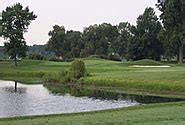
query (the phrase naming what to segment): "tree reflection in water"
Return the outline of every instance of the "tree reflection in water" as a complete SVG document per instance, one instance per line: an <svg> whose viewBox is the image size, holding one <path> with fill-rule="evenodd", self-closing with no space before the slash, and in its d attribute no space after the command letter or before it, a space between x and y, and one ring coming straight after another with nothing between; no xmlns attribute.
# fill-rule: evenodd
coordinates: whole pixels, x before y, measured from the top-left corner
<svg viewBox="0 0 185 125"><path fill-rule="evenodd" d="M92 89L88 88L88 89L86 88L73 85L64 85L60 84L56 85L52 85L51 83L44 86L48 89L53 92L63 94L61 95L69 94L76 97L81 97L86 96L90 98L104 100L116 100L118 101L123 100L131 102L136 102L141 104L145 104L158 103L171 102L184 101L185 99L177 98L172 98L164 97L154 96L136 95L120 93L112 92L105 91ZM56 88L58 89L55 89ZM58 91L55 91L56 90Z"/></svg>
<svg viewBox="0 0 185 125"><path fill-rule="evenodd" d="M18 83L16 80L14 86L6 86L1 89L7 92L21 94L26 93L26 87L18 87Z"/></svg>

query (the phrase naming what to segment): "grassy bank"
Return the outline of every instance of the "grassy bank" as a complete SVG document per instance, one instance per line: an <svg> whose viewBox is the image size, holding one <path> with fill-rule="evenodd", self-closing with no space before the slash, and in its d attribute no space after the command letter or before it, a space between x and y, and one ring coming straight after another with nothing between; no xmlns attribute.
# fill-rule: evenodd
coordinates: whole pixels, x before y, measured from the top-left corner
<svg viewBox="0 0 185 125"><path fill-rule="evenodd" d="M0 61L0 79L3 80L15 80L20 82L29 84L36 83L39 81L43 81L43 77L48 74L52 74L53 76L62 70L62 71L67 68L69 67L70 63L63 63L51 62L45 61L27 60L23 60L18 63L18 67L15 67L13 62Z"/></svg>
<svg viewBox="0 0 185 125"><path fill-rule="evenodd" d="M84 59L88 73L90 74L90 76L79 79L76 84L81 84L82 82L84 86L91 87L97 87L102 89L127 92L136 93L148 94L167 95L182 97L185 97L185 65L166 64L158 62L147 60L132 62L118 62L101 59L94 58ZM59 62L37 61L26 60L19 62L19 66L15 68L11 62L0 62L0 79L12 80L16 80L21 82L32 83L44 80L44 77L50 77L53 79L59 80L63 77L60 74L61 71L68 70L71 63L69 62ZM128 67L131 65L171 65L171 68L138 68Z"/></svg>
<svg viewBox="0 0 185 125"><path fill-rule="evenodd" d="M39 125L37 124L44 125L167 125L184 125L185 123L185 105L184 101L179 103L157 104L132 107L120 109L106 111L102 111L86 113L68 114L64 115L60 115L38 116L24 117L14 118L0 119L0 125Z"/></svg>

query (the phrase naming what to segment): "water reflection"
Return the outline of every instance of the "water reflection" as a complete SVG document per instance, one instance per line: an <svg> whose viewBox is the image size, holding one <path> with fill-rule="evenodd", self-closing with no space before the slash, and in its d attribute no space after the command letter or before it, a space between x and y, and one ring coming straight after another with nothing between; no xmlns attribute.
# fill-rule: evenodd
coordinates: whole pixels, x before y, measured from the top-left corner
<svg viewBox="0 0 185 125"><path fill-rule="evenodd" d="M131 102L123 100L105 100L97 99L85 96L81 96L82 94L81 90L77 90L76 92L80 93L79 96L73 96L68 93L62 94L53 94L49 91L42 85L26 85L14 82L4 81L0 81L0 117L22 116L33 115L54 114L67 113L80 112L93 111L107 109L117 108L138 105L137 101L132 103ZM67 91L70 89L63 88ZM69 88L72 89L74 88Z"/></svg>
<svg viewBox="0 0 185 125"><path fill-rule="evenodd" d="M98 99L96 98L103 99L114 100L112 99L117 100L125 100L133 102L137 102L143 104L159 103L170 102L184 101L185 99L177 98L172 98L162 97L152 96L136 95L117 93L110 92L100 91L94 90L93 94L88 96L94 98Z"/></svg>
<svg viewBox="0 0 185 125"><path fill-rule="evenodd" d="M92 90L83 88L79 88L75 86L65 86L61 85L56 87L60 90L60 93L52 94L50 90L54 88L50 86L43 87L41 84L37 85L26 85L15 82L4 81L0 81L0 117L23 116L32 115L55 114L67 113L82 112L101 110L108 109L118 108L132 106L142 104L154 103L165 102L182 101L183 99L164 98L160 97L146 96L132 95L101 91L97 90Z"/></svg>
<svg viewBox="0 0 185 125"><path fill-rule="evenodd" d="M21 94L26 93L26 87L18 87L17 84L18 84L15 80L15 85L13 86L5 86L0 89L3 91L5 91L11 93L16 93Z"/></svg>
<svg viewBox="0 0 185 125"><path fill-rule="evenodd" d="M15 92L17 92L17 81L15 81Z"/></svg>
<svg viewBox="0 0 185 125"><path fill-rule="evenodd" d="M185 101L185 99L179 98L169 98L165 97L151 96L138 95L128 94L119 93L103 91L101 90L95 90L84 88L80 88L76 86L62 85L58 85L58 86L60 89L61 90L57 92L60 93L64 95L67 93L68 93L73 96L80 97L86 96L90 98L104 100L115 100L120 101L118 100L123 100L131 102L136 102L142 104L160 103L168 102L172 102ZM50 90L52 89L51 84L50 85L46 85L46 87Z"/></svg>

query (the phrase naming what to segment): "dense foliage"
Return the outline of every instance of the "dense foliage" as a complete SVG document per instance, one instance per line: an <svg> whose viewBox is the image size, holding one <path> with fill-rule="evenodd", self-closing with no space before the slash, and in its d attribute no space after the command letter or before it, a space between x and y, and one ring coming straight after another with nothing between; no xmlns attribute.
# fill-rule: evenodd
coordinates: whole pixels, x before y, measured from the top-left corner
<svg viewBox="0 0 185 125"><path fill-rule="evenodd" d="M44 60L45 58L45 57L41 55L36 53L33 53L28 55L28 59L37 60Z"/></svg>
<svg viewBox="0 0 185 125"><path fill-rule="evenodd" d="M183 47L185 43L185 1L183 0L166 0L163 2L158 4L158 6L159 10L163 13L160 16L164 26L164 29L161 31L160 36L161 40L164 42L165 46L165 56L168 56L169 59L172 55L170 54L174 54L178 55L179 64L183 62Z"/></svg>
<svg viewBox="0 0 185 125"><path fill-rule="evenodd" d="M70 78L78 79L85 76L86 72L85 65L84 61L77 59L78 60L74 60L71 65L70 67L70 71L69 72Z"/></svg>
<svg viewBox="0 0 185 125"><path fill-rule="evenodd" d="M135 26L127 22L122 22L117 25L112 25L107 23L91 25L91 26L84 28L83 32L75 31L66 31L64 27L62 26L55 25L52 31L49 32L50 39L47 43L47 48L52 51L56 53L56 56L60 57L64 60L68 60L72 58L87 57L93 55L97 55L104 58L120 61L121 60L135 60L146 59L160 60L162 56L167 57L173 58L177 53L167 53L167 51L163 51L169 46L169 44L165 44L159 35L163 28L153 8L146 8L143 14L138 17L137 21Z"/></svg>
<svg viewBox="0 0 185 125"><path fill-rule="evenodd" d="M92 55L95 55L99 57L118 61L131 60L149 59L156 60L166 59L169 61L172 59L178 59L181 64L183 61L183 49L185 37L184 26L185 23L184 18L185 2L182 0L165 0L164 3L157 4L157 6L162 13L160 17L161 18L163 25L158 18L153 8L150 7L145 9L144 13L137 18L136 25L132 25L128 22L122 22L117 25L113 25L108 23L96 24L84 28L83 32L71 30L67 31L64 26L54 25L52 30L48 32L49 40L45 46L46 50L43 50L43 46L37 46L33 52L27 52L28 55L34 53L36 53L42 56L47 56L51 57L50 60L59 61L70 61L80 57L88 57ZM5 45L6 50L10 56L16 59L17 56L25 56L26 47L26 43L23 36L32 20L33 20L37 17L31 11L30 13L28 7L24 9L19 3L11 7L8 7L2 14L2 18L0 20L3 30L2 34L6 40ZM19 19L15 12L19 14L21 18Z"/></svg>
<svg viewBox="0 0 185 125"><path fill-rule="evenodd" d="M32 12L31 13L28 7L24 8L23 7L20 3L18 3L14 5L10 7L7 7L2 13L1 25L2 27L2 34L1 34L6 41L4 45L7 52L15 61L15 65L17 66L17 62L16 61L17 57L23 57L26 55L27 45L26 47L26 42L24 38L24 33L27 32L28 27L33 19L34 21L37 16Z"/></svg>
<svg viewBox="0 0 185 125"><path fill-rule="evenodd" d="M162 55L162 44L159 40L157 36L160 31L162 26L161 25L156 15L155 14L154 9L150 8L146 8L146 9L143 15L140 15L137 20L137 24L135 28L133 25L131 32L133 36L132 35L131 40L128 47L129 50L128 55L129 53L129 58L135 60L143 59L147 59L160 60L160 56Z"/></svg>

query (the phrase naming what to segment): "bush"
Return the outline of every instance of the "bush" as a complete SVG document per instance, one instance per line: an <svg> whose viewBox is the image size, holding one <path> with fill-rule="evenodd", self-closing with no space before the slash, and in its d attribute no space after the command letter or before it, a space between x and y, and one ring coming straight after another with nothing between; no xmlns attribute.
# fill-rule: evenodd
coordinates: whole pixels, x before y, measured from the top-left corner
<svg viewBox="0 0 185 125"><path fill-rule="evenodd" d="M85 77L83 76L87 75L85 67L85 63L81 60L78 59L78 60L73 61L70 67L69 71L52 72L50 73L51 72L46 73L43 77L44 81L48 82L63 83L68 83L75 82L82 77Z"/></svg>
<svg viewBox="0 0 185 125"><path fill-rule="evenodd" d="M119 54L116 54L112 53L108 55L108 59L110 60L117 61L121 61L121 58Z"/></svg>
<svg viewBox="0 0 185 125"><path fill-rule="evenodd" d="M28 59L37 60L44 60L45 58L45 57L41 55L36 53L31 53L33 54L29 54Z"/></svg>
<svg viewBox="0 0 185 125"><path fill-rule="evenodd" d="M76 59L78 60L73 61L71 66L70 69L69 73L70 77L70 79L78 79L85 76L86 74L85 64L82 60Z"/></svg>

